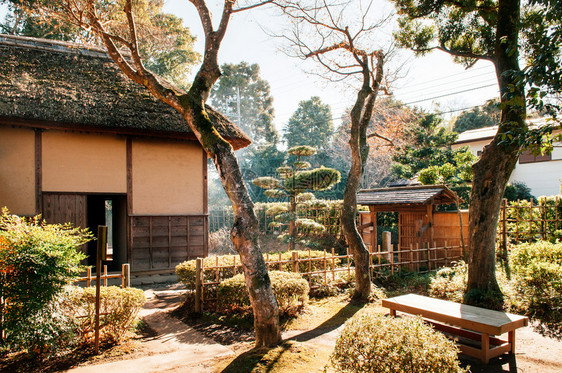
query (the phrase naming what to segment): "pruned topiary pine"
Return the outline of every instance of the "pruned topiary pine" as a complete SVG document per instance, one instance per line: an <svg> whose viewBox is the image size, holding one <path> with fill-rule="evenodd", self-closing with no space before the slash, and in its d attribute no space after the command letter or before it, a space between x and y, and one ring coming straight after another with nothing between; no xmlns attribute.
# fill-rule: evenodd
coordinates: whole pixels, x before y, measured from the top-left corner
<svg viewBox="0 0 562 373"><path fill-rule="evenodd" d="M276 169L279 178L269 177L260 177L253 180L255 185L266 190L265 195L271 198L284 198L289 197L290 202L289 209L281 211L278 209L271 215L275 215L274 225L279 226L288 225L289 229L288 235L281 235L280 237L288 239L289 245L289 250L294 250L297 237L297 227L301 227L301 232L306 235L311 234L319 234L325 232L325 227L309 219L303 220L298 218L296 211L297 203L301 201L308 201L315 197L307 190L317 191L326 190L330 188L341 180L341 174L335 169L322 167L308 170L311 166L309 162L301 160L301 157L310 156L316 154L316 148L305 145L291 147L286 153L297 157L297 160L290 165L287 164Z"/></svg>

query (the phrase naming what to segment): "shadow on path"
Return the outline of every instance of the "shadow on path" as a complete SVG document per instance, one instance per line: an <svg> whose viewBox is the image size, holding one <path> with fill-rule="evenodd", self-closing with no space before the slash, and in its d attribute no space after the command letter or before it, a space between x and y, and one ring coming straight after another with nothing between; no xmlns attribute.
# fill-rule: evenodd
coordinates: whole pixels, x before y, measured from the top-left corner
<svg viewBox="0 0 562 373"><path fill-rule="evenodd" d="M260 372L270 372L283 355L293 347L295 342L306 342L336 330L346 322L351 317L365 306L365 304L350 302L336 313L336 314L313 329L307 331L289 338L276 347L272 348L255 348L239 355L226 367L222 371L222 373L229 373L250 372L260 365Z"/></svg>
<svg viewBox="0 0 562 373"><path fill-rule="evenodd" d="M367 304L351 301L330 318L313 329L307 331L289 338L289 340L293 340L301 342L305 342L325 334L332 332L341 326L356 313L363 308Z"/></svg>

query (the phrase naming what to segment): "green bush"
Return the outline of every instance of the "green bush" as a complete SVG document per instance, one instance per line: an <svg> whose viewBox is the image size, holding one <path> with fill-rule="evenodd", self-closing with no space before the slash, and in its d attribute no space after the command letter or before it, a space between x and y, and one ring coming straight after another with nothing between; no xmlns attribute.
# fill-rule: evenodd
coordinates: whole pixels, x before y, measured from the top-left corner
<svg viewBox="0 0 562 373"><path fill-rule="evenodd" d="M299 310L305 306L308 300L309 288L308 282L304 279L299 274L279 271L269 271L269 275L274 293L278 302L281 316L291 316L297 314ZM245 313L251 310L249 296L247 291L243 273L219 283L218 290L217 311L226 313L235 312Z"/></svg>
<svg viewBox="0 0 562 373"><path fill-rule="evenodd" d="M100 288L100 339L113 343L118 343L127 338L134 329L137 316L146 299L142 290L134 288L121 288L114 286ZM64 311L71 320L82 343L91 342L94 336L95 316L95 303L96 291L95 287L82 288L73 286L69 286L62 300Z"/></svg>
<svg viewBox="0 0 562 373"><path fill-rule="evenodd" d="M429 291L430 296L438 298L450 300L456 302L462 303L466 286L468 269L467 265L464 261L460 261L452 267L445 267L437 271L435 275L431 280Z"/></svg>
<svg viewBox="0 0 562 373"><path fill-rule="evenodd" d="M76 249L91 239L91 235L85 230L65 225L50 225L37 218L26 219L9 214L8 209L3 209L0 218L0 292L6 303L3 312L3 326L5 334L3 344L10 349L22 349L27 348L33 351L39 351L60 345L62 339L69 334L65 320L58 312L57 298L63 291L64 287L75 279L82 269L80 262L85 256Z"/></svg>
<svg viewBox="0 0 562 373"><path fill-rule="evenodd" d="M232 277L235 275L233 266L235 262L238 266L241 263L239 255L224 255L216 257L208 257L203 259L203 263L204 267L216 267L218 257L218 266L225 267L218 270L218 279L221 281ZM180 281L189 289L195 289L196 279L196 260L188 260L177 265L175 271ZM293 267L292 258L292 251L281 253L281 262L288 261L287 263L282 263L280 266L274 262L279 261L279 253L270 254L270 269L275 270L280 270L288 272L292 272ZM319 259L310 262L310 269L313 271L318 271L324 268L324 251L310 251L310 257ZM204 270L204 282L216 281L217 277L217 271L213 269ZM303 273L309 271L309 261L298 261L299 272ZM299 251L300 258L308 258L308 251ZM335 259L334 263L336 267L341 264L341 259ZM331 268L332 262L330 259L326 264L327 268ZM237 267L237 272L241 272L241 268ZM264 255L264 260L266 259L266 255Z"/></svg>
<svg viewBox="0 0 562 373"><path fill-rule="evenodd" d="M336 342L336 346L330 360L335 369L340 372L407 372L411 373L444 372L466 372L459 365L457 355L458 351L454 343L440 333L435 331L419 318L406 317L402 318L385 317L372 310L365 310L348 321Z"/></svg>
<svg viewBox="0 0 562 373"><path fill-rule="evenodd" d="M521 297L521 306L527 315L541 321L544 333L558 337L562 337L562 243L553 244L544 241L533 243L525 243L513 247L509 256L513 277L517 291Z"/></svg>

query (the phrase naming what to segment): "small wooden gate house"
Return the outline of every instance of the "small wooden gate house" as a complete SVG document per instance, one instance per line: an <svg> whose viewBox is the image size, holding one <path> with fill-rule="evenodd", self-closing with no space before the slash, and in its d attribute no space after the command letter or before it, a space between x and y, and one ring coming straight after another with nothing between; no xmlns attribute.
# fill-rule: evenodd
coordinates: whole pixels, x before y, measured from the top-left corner
<svg viewBox="0 0 562 373"><path fill-rule="evenodd" d="M207 189L207 156L184 120L175 110L157 100L144 88L125 77L102 49L49 40L0 35L0 206L7 206L12 213L27 216L42 214L47 221L55 223L70 222L77 226L94 228L102 224L110 224L115 266L125 262L130 262L132 274L170 272L180 261L207 255L208 230ZM250 139L225 117L209 109L218 131L237 149L249 145ZM92 247L83 249L93 254Z"/></svg>
<svg viewBox="0 0 562 373"><path fill-rule="evenodd" d="M443 204L455 204L457 198L456 194L444 185L416 185L412 186L396 187L363 190L359 191L357 195L357 204L369 206L369 212L361 215L361 224L364 229L364 240L371 247L377 247L377 231L371 222L376 222L377 212L399 212L397 251L406 251L410 249L410 245L421 248L428 246L433 247L438 247L446 245L455 246L461 246L461 222L458 211L436 211L436 206ZM468 245L468 212L461 212L465 245Z"/></svg>

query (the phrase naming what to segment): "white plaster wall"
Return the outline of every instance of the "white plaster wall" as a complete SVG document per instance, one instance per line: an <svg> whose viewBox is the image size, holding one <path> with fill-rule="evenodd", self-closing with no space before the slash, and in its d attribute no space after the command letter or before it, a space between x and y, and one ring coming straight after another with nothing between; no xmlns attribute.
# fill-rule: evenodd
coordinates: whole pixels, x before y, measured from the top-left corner
<svg viewBox="0 0 562 373"><path fill-rule="evenodd" d="M510 183L517 182L523 182L531 189L531 193L536 196L561 194L562 172L562 143L556 143L552 153L551 161L529 163L521 164L518 162L509 180ZM485 147L491 140L481 140L469 143L461 144L453 144L451 148L457 149L463 146L468 146L475 155ZM560 131L555 131L555 133L560 133Z"/></svg>

